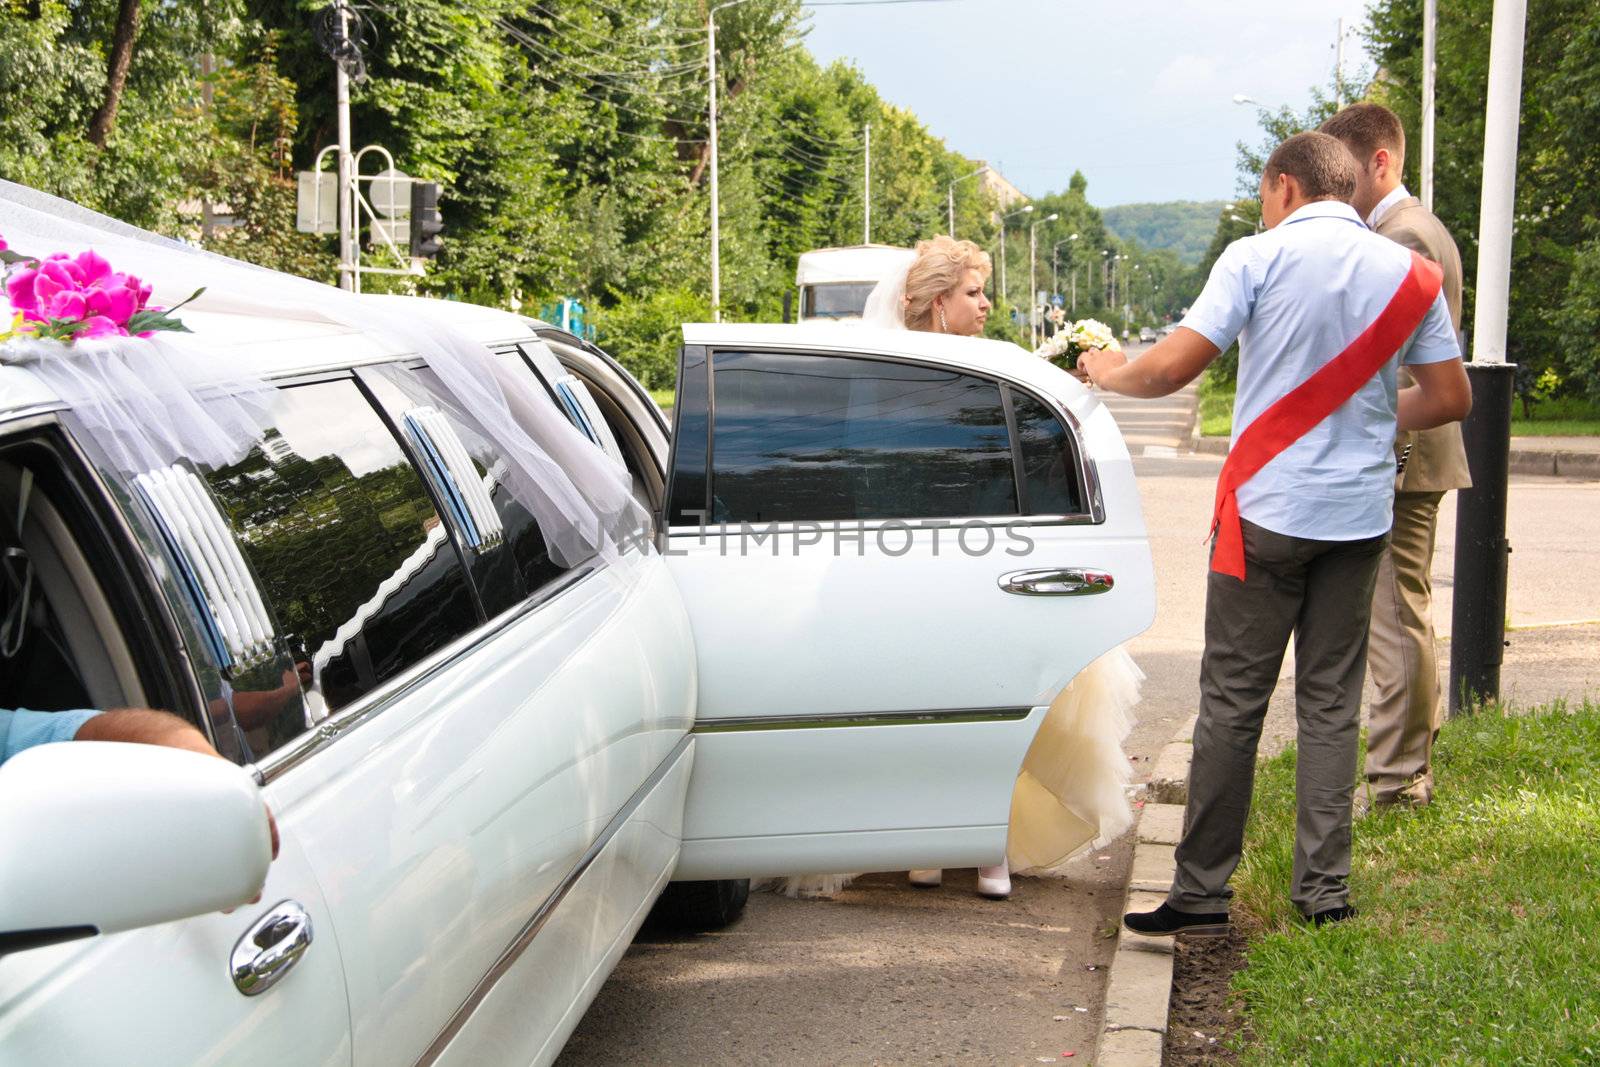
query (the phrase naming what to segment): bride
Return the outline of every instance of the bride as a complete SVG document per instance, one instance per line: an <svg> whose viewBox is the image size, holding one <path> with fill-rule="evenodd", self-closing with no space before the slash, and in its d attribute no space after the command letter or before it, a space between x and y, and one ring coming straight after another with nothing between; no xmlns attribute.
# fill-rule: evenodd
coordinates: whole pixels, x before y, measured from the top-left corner
<svg viewBox="0 0 1600 1067"><path fill-rule="evenodd" d="M996 866L978 868L977 891L988 898L1003 899L1011 893L1011 869L1030 874L1051 873L1085 848L1110 842L1133 823L1126 793L1132 770L1120 744L1133 727L1132 713L1144 675L1120 647L1087 666L1055 697L1026 755L1013 795L1006 857ZM992 269L989 255L971 242L942 235L920 242L906 273L880 281L867 301L862 325L974 336L981 334L991 307L983 289ZM781 880L782 891L795 896L831 895L846 885L852 876L815 876ZM911 884L929 889L942 883L942 870L914 870L909 873Z"/></svg>

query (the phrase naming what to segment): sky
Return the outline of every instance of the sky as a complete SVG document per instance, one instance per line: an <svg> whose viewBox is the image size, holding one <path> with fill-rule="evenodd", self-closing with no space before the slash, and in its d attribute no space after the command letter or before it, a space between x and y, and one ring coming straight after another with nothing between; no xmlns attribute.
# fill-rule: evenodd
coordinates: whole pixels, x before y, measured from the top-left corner
<svg viewBox="0 0 1600 1067"><path fill-rule="evenodd" d="M1074 169L1084 171L1090 203L1101 206L1150 201L1232 199L1237 193L1235 142L1261 140L1256 108L1231 102L1241 92L1269 107L1309 105L1311 87L1331 85L1338 17L1346 18L1345 76L1372 71L1360 37L1366 0L1120 0L1114 4L1069 0L944 0L940 2L812 7L807 46L823 65L840 58L853 62L887 101L910 109L955 152L988 162L1032 197L1065 189Z"/></svg>

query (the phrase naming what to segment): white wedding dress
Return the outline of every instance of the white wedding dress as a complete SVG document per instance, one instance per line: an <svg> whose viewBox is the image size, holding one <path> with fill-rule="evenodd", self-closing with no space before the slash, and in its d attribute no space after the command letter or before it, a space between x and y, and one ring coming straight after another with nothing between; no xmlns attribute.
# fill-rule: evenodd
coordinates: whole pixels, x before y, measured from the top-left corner
<svg viewBox="0 0 1600 1067"><path fill-rule="evenodd" d="M1133 772L1121 746L1134 725L1133 713L1145 675L1120 646L1092 662L1056 695L1025 757L1013 793L1006 856L1013 874L1050 875L1083 850L1109 843L1132 825L1133 816L1126 791ZM861 325L904 330L904 271L877 284L865 305ZM794 897L833 896L858 875L826 874L763 880L754 886Z"/></svg>

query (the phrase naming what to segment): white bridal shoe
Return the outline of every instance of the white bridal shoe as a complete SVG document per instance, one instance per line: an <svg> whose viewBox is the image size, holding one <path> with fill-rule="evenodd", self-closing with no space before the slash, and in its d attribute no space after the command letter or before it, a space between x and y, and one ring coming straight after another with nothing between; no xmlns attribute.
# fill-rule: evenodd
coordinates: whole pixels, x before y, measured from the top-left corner
<svg viewBox="0 0 1600 1067"><path fill-rule="evenodd" d="M920 869L908 871L908 879L911 885L920 888L935 888L940 886L942 882L942 869Z"/></svg>
<svg viewBox="0 0 1600 1067"><path fill-rule="evenodd" d="M979 868L977 872L977 892L982 896L992 899L1007 899L1011 892L1011 885L1008 862L1004 860L1000 865Z"/></svg>

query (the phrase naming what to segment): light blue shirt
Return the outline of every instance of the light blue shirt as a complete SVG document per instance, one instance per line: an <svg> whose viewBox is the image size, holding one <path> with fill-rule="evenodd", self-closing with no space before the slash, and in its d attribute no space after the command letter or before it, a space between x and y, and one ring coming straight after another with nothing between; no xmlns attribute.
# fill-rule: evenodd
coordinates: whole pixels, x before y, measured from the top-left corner
<svg viewBox="0 0 1600 1067"><path fill-rule="evenodd" d="M1411 265L1409 250L1370 231L1347 203L1323 200L1302 206L1272 230L1232 243L1217 261L1203 291L1182 323L1225 351L1237 338L1240 354L1233 424L1233 441L1265 410L1340 353L1373 322L1390 301ZM1346 541L1376 537L1390 530L1394 492L1398 362L1414 365L1459 358L1460 354L1442 291L1416 332L1382 370L1333 413L1273 459L1237 491L1240 517L1277 533L1309 539Z"/></svg>
<svg viewBox="0 0 1600 1067"><path fill-rule="evenodd" d="M92 710L70 710L54 712L42 712L25 709L0 709L0 764L23 750L37 745L72 740L82 724L100 712Z"/></svg>

